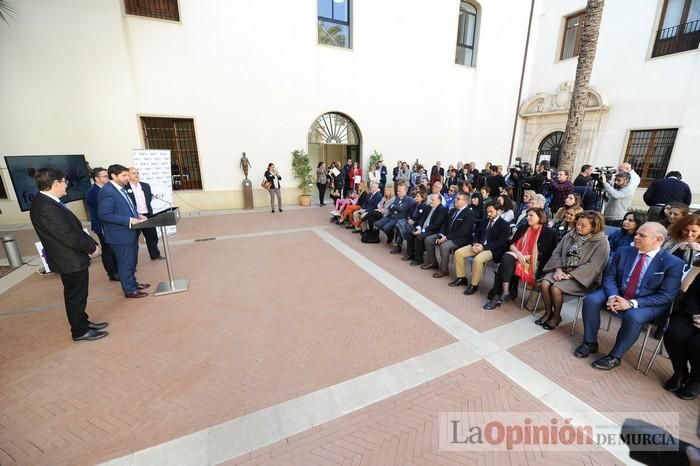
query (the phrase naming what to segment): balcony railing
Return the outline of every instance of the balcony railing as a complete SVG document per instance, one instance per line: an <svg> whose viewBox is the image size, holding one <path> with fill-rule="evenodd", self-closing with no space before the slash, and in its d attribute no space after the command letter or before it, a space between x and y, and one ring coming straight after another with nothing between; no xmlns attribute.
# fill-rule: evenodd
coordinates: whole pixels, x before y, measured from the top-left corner
<svg viewBox="0 0 700 466"><path fill-rule="evenodd" d="M696 20L691 22L663 29L657 31L652 57L660 56L677 53L685 51L697 49L700 44L700 20Z"/></svg>

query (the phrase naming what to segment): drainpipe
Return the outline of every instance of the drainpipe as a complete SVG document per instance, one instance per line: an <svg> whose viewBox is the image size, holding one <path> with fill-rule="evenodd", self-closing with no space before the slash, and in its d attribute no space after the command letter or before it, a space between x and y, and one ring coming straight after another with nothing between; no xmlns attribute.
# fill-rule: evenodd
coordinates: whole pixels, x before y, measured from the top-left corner
<svg viewBox="0 0 700 466"><path fill-rule="evenodd" d="M531 5L526 40L521 73L519 89L516 105L514 119L508 166L512 164L516 132L519 114L520 100L521 102L526 66L526 62L528 53L532 22L534 10L535 0L531 0Z"/></svg>

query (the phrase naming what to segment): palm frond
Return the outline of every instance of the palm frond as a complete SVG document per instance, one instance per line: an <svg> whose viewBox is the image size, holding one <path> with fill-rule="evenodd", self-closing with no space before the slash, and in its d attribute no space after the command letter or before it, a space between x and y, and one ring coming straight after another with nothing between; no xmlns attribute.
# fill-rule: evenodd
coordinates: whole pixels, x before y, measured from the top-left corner
<svg viewBox="0 0 700 466"><path fill-rule="evenodd" d="M17 14L17 10L15 10L7 0L0 0L0 19L9 24L8 19L10 17Z"/></svg>

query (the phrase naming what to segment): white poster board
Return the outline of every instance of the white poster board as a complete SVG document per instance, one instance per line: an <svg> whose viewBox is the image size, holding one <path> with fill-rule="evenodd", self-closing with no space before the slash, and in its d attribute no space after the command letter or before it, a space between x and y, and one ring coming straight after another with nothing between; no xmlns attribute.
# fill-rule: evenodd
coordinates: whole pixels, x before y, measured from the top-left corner
<svg viewBox="0 0 700 466"><path fill-rule="evenodd" d="M44 248L41 242L34 242L35 246L38 252L42 262L44 270L47 273L51 272L50 268L46 260L46 257Z"/></svg>
<svg viewBox="0 0 700 466"><path fill-rule="evenodd" d="M133 153L134 166L139 169L141 181L148 183L150 185L153 196L151 204L154 214L167 209L171 207L173 203L173 198L171 164L171 159L170 150L149 150L135 149ZM168 236L173 236L176 232L176 226L167 226ZM158 234L160 234L160 229L158 229Z"/></svg>

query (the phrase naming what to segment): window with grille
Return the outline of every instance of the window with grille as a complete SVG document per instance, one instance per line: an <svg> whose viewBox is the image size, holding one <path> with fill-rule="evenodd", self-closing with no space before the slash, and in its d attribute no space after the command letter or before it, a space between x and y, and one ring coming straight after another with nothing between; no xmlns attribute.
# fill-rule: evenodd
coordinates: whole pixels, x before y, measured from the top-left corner
<svg viewBox="0 0 700 466"><path fill-rule="evenodd" d="M175 21L180 21L178 4L178 0L125 0L125 10L126 14L156 18Z"/></svg>
<svg viewBox="0 0 700 466"><path fill-rule="evenodd" d="M565 28L560 58L562 60L573 57L578 55L583 27L584 12L580 12L573 15L567 16L565 20Z"/></svg>
<svg viewBox="0 0 700 466"><path fill-rule="evenodd" d="M350 48L350 0L317 0L318 21L317 30L319 44L329 45L346 48Z"/></svg>
<svg viewBox="0 0 700 466"><path fill-rule="evenodd" d="M191 190L202 189L201 176L193 119L145 117L141 117L141 120L146 149L171 150L171 164L173 189L187 189Z"/></svg>
<svg viewBox="0 0 700 466"><path fill-rule="evenodd" d="M630 163L641 178L640 187L647 187L654 180L665 176L668 166L675 141L678 129L658 129L654 130L639 130L631 131L628 142L625 160Z"/></svg>
<svg viewBox="0 0 700 466"><path fill-rule="evenodd" d="M478 14L476 6L469 2L461 1L458 22L458 33L455 63L470 66L475 66L477 34L476 35Z"/></svg>

